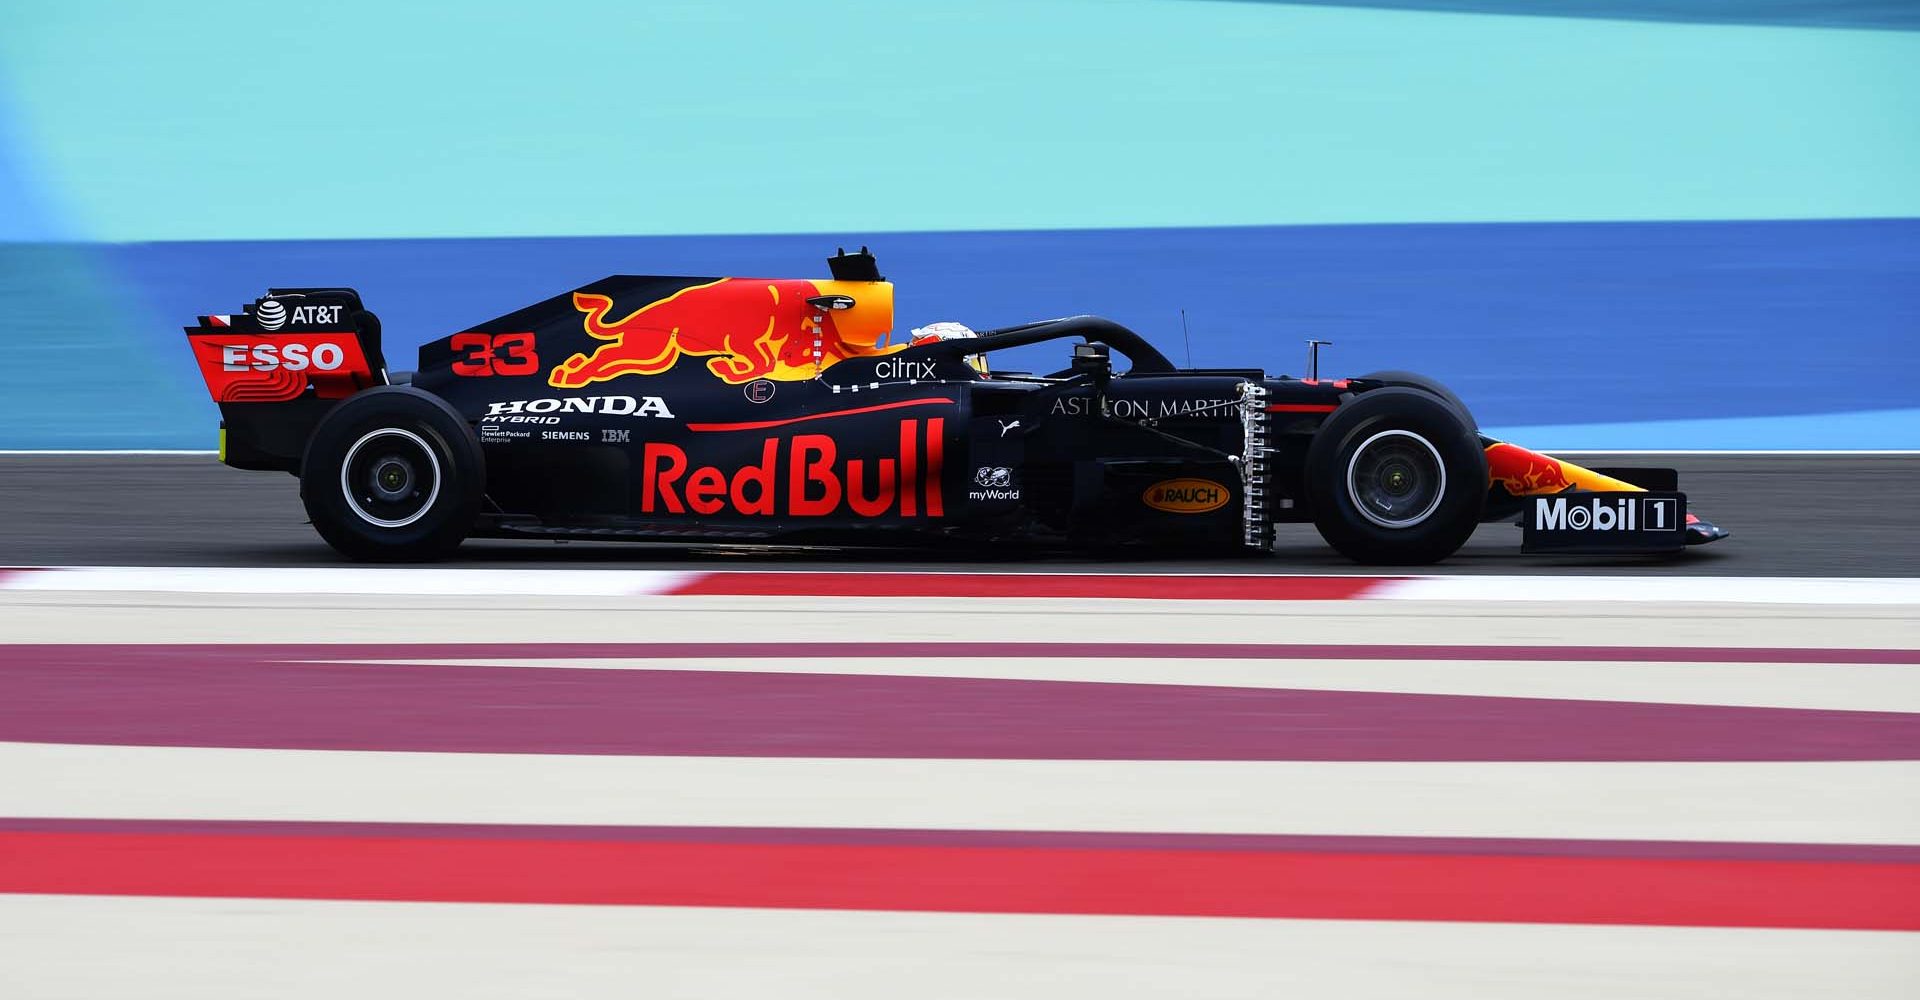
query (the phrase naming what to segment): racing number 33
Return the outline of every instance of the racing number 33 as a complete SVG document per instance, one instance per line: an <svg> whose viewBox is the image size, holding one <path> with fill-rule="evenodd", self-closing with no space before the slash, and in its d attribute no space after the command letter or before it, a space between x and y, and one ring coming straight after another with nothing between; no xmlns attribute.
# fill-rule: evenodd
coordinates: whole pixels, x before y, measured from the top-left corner
<svg viewBox="0 0 1920 1000"><path fill-rule="evenodd" d="M539 371L534 334L530 332L494 334L469 332L453 335L449 346L461 355L452 364L452 374L469 377L533 375Z"/></svg>

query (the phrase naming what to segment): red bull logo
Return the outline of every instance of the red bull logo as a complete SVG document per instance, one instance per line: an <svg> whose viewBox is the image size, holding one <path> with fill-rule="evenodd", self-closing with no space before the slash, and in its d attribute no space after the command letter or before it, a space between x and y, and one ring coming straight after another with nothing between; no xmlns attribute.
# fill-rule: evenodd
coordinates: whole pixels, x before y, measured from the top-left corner
<svg viewBox="0 0 1920 1000"><path fill-rule="evenodd" d="M788 439L764 438L757 461L728 470L713 466L691 467L687 450L668 442L647 442L642 453L642 513L714 515L724 512L748 516L823 517L849 513L862 517L943 517L944 509L941 488L945 420L937 418L900 421L894 455L875 459L842 457L835 438L822 434L797 434Z"/></svg>
<svg viewBox="0 0 1920 1000"><path fill-rule="evenodd" d="M1515 496L1525 496L1558 493L1574 485L1561 461L1514 445L1502 443L1489 446L1485 452L1492 482L1504 485L1509 493Z"/></svg>
<svg viewBox="0 0 1920 1000"><path fill-rule="evenodd" d="M1511 444L1497 442L1485 450L1491 483L1503 485L1510 494L1516 496L1532 496L1554 494L1573 487L1600 492L1643 492L1642 488L1615 478Z"/></svg>
<svg viewBox="0 0 1920 1000"><path fill-rule="evenodd" d="M881 348L874 346L892 322L892 291L889 283L724 278L678 291L615 320L608 318L615 304L609 296L575 292L572 303L582 314L585 333L603 344L590 354L575 354L550 370L549 384L558 388L579 388L627 375L655 375L670 370L685 355L708 357L707 370L727 383L739 385L761 380L794 381L812 378L822 369L849 357L885 354L905 347ZM850 309L822 310L809 304L808 299L824 295L846 295L854 304Z"/></svg>

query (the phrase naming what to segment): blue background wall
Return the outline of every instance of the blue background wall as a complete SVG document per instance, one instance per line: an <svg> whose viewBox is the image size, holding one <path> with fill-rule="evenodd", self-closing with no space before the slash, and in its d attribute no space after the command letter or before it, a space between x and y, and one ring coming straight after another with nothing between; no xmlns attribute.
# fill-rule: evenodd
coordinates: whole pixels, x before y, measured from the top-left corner
<svg viewBox="0 0 1920 1000"><path fill-rule="evenodd" d="M1329 368L1418 367L1455 383L1489 426L1561 447L1920 447L1920 31L1919 5L1775 0L1389 3L1361 7L1201 0L984 0L938 3L467 3L456 12L377 3L159 5L15 0L0 20L0 447L209 447L214 419L177 329L196 312L232 310L270 284L356 284L387 321L391 352L611 271L812 275L835 244L871 243L898 282L903 325L953 318L981 326L1088 310L1113 315L1182 353L1177 311L1188 310L1195 361L1298 370L1306 336L1335 340Z"/></svg>

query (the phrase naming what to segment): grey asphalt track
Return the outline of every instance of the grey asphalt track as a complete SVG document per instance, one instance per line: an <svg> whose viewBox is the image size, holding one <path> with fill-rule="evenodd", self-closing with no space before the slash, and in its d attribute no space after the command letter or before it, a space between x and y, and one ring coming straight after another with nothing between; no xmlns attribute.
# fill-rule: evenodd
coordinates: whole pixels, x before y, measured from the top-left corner
<svg viewBox="0 0 1920 1000"><path fill-rule="evenodd" d="M1519 529L1507 524L1485 525L1456 557L1427 573L1653 573L1728 576L1920 576L1920 456L1581 456L1582 464L1676 465L1691 509L1733 531L1732 538L1671 560L1526 557L1518 553ZM0 455L0 566L97 565L289 566L341 564L308 526L291 476L230 470L210 456ZM980 569L998 564L1026 570L1131 569L1146 572L1289 573L1354 571L1356 567L1326 549L1310 526L1287 526L1272 558L1138 560L1091 562L1083 558L1026 558L1010 564L998 558L921 553L785 551L629 544L477 541L462 547L452 564L473 567L624 566L661 569L798 568L824 563L840 569Z"/></svg>

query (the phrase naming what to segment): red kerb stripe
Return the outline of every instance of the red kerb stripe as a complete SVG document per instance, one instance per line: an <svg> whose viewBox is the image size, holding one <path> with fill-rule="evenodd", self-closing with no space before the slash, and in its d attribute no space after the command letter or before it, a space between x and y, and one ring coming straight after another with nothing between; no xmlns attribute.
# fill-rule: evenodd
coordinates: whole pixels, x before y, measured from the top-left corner
<svg viewBox="0 0 1920 1000"><path fill-rule="evenodd" d="M839 909L1677 925L1920 930L1920 864L1826 862L1044 848L731 844L714 843L0 832L0 893L707 906Z"/></svg>
<svg viewBox="0 0 1920 1000"><path fill-rule="evenodd" d="M1393 578L1356 576L1285 577L1257 575L1171 576L898 573L864 574L829 572L728 572L699 575L667 592L675 595L910 597L1012 597L1277 600L1344 600L1357 598Z"/></svg>

